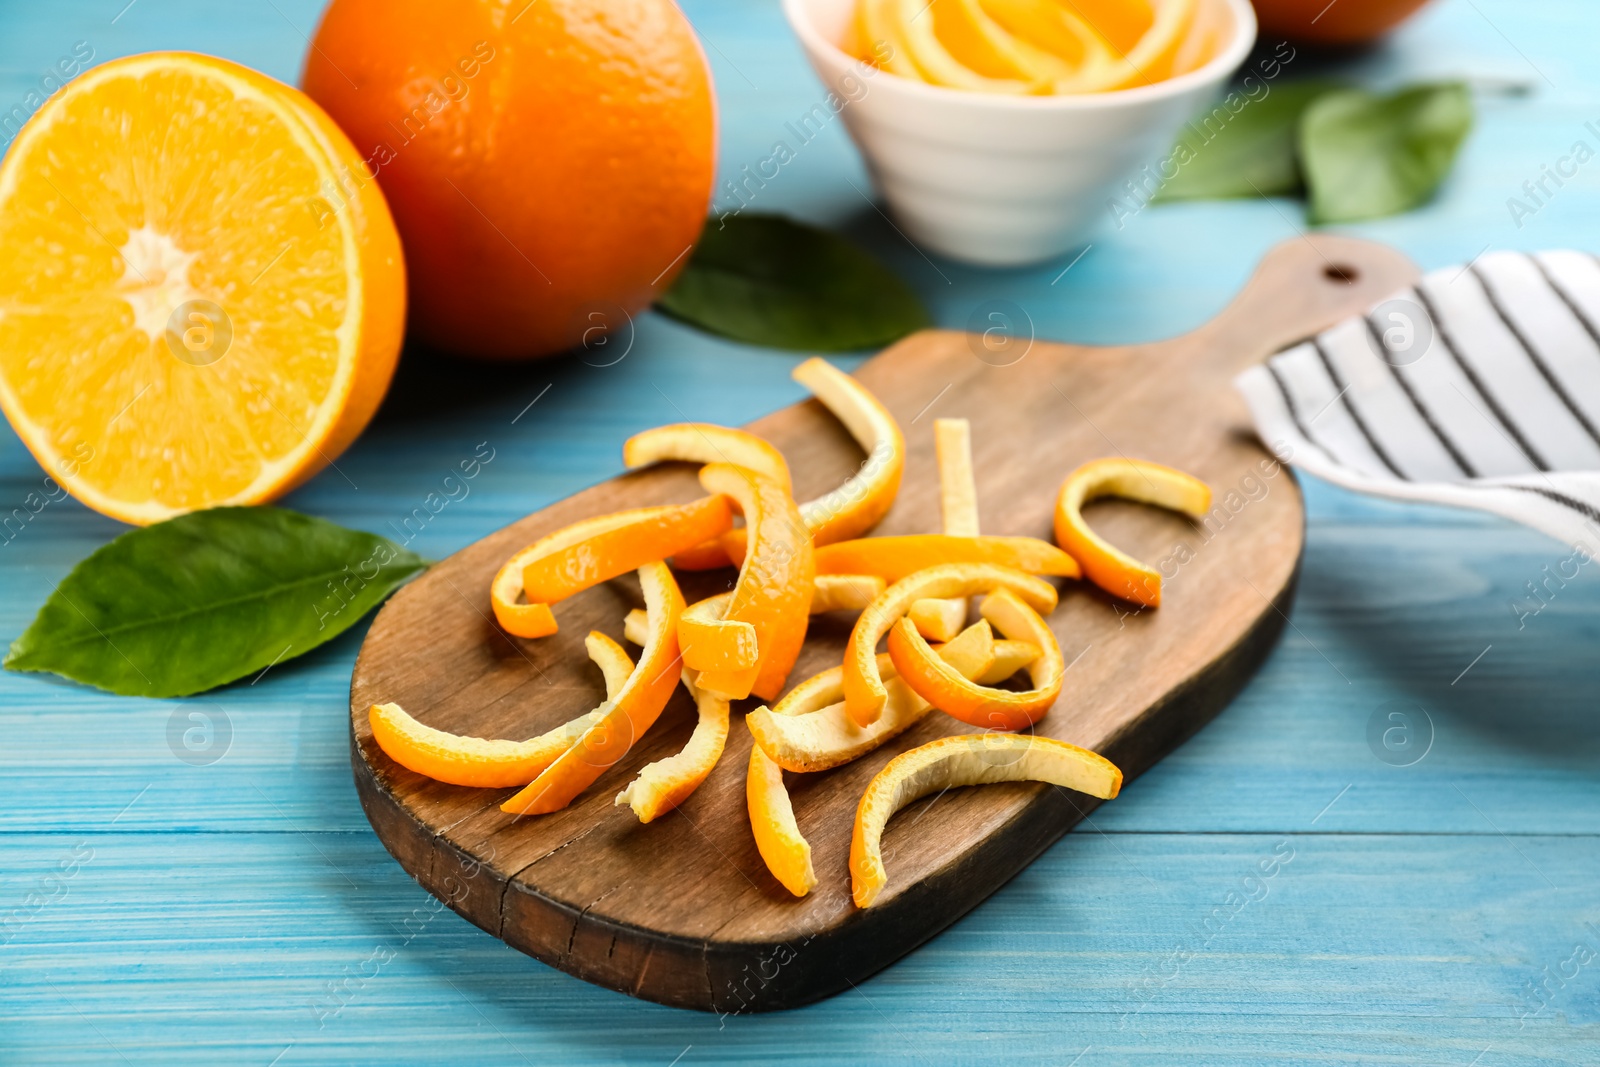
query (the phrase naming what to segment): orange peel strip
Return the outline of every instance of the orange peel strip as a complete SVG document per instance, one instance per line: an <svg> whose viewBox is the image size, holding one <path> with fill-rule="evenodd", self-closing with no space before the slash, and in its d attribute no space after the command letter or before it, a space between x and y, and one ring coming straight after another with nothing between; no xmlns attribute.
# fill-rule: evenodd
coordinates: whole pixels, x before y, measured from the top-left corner
<svg viewBox="0 0 1600 1067"><path fill-rule="evenodd" d="M634 435L624 444L623 457L626 468L636 469L663 461L680 461L705 463L720 462L732 463L771 477L792 491L790 472L782 453L767 441L747 431L706 423L689 422L660 426ZM731 558L721 539L713 538L686 549L674 556L674 567L684 570L701 570L740 565L744 544L741 532L738 559Z"/></svg>
<svg viewBox="0 0 1600 1067"><path fill-rule="evenodd" d="M798 828L790 798L782 780L782 769L766 755L760 745L753 743L747 772L746 787L747 807L757 848L770 872L793 895L804 898L817 883L810 846Z"/></svg>
<svg viewBox="0 0 1600 1067"><path fill-rule="evenodd" d="M524 573L529 564L549 555L565 552L586 541L632 526L640 526L655 522L680 510L677 506L658 506L627 510L580 521L549 534L516 553L500 568L491 584L491 603L497 621L509 634L527 638L550 636L559 630L548 602L518 602L524 595ZM731 511L728 520L731 526Z"/></svg>
<svg viewBox="0 0 1600 1067"><path fill-rule="evenodd" d="M1047 541L1034 537L960 536L925 534L864 538L831 544L815 550L817 574L857 573L878 575L893 584L916 572L943 564L993 564L1026 573L1074 578L1081 576L1079 564L1071 555Z"/></svg>
<svg viewBox="0 0 1600 1067"><path fill-rule="evenodd" d="M968 604L965 598L931 598L914 602L906 615L924 636L933 641L949 641L964 628L968 612Z"/></svg>
<svg viewBox="0 0 1600 1067"><path fill-rule="evenodd" d="M527 741L492 740L449 733L421 724L395 703L375 705L368 711L375 741L389 757L408 769L445 783L463 786L501 788L524 785L542 772L606 714L603 706ZM626 652L606 635L592 631L585 641L590 657L604 673L608 700L619 690L634 666Z"/></svg>
<svg viewBox="0 0 1600 1067"><path fill-rule="evenodd" d="M1008 679L1038 658L1042 651L1039 646L1026 641L1004 639L994 641L994 659L989 669L972 679L982 685L995 685Z"/></svg>
<svg viewBox="0 0 1600 1067"><path fill-rule="evenodd" d="M858 618L848 644L843 665L843 690L849 714L858 725L867 726L874 722L882 711L887 695L877 666L876 645L917 600L931 597L946 598L993 592L1002 588L1010 589L1036 610L1048 614L1057 604L1056 590L1045 581L1011 568L985 563L954 563L927 568L910 575L888 587Z"/></svg>
<svg viewBox="0 0 1600 1067"><path fill-rule="evenodd" d="M891 508L900 485L905 459L905 440L896 422L879 400L853 377L815 356L801 363L791 372L794 379L807 387L845 426L868 455L860 470L831 492L801 505L800 512L818 546L859 537L878 523Z"/></svg>
<svg viewBox="0 0 1600 1067"><path fill-rule="evenodd" d="M722 620L707 627L721 627L730 635L737 629L728 624L747 623L755 629L759 660L754 667L728 671L702 671L696 684L730 699L740 699L754 693L764 699L773 699L781 690L803 644L808 625L815 570L811 539L790 493L781 484L751 470L730 464L712 463L701 468L699 479L708 492L732 498L745 516L751 544ZM699 633L700 642L711 640L708 632ZM728 645L735 645L738 638L729 636Z"/></svg>
<svg viewBox="0 0 1600 1067"><path fill-rule="evenodd" d="M965 419L936 419L933 427L940 484L940 504L943 534L962 537L976 537L980 534L975 481L971 454L970 423ZM925 600L912 605L909 615L921 634L933 641L950 641L964 628L969 606L965 598Z"/></svg>
<svg viewBox="0 0 1600 1067"><path fill-rule="evenodd" d="M887 582L879 576L855 574L833 574L829 575L817 575L814 579L810 613L815 614L839 610L862 611L887 588Z"/></svg>
<svg viewBox="0 0 1600 1067"><path fill-rule="evenodd" d="M977 684L954 669L932 650L908 619L899 620L889 634L888 649L901 679L932 705L967 724L994 730L1016 730L1025 728L1042 718L1060 695L1065 666L1055 635L1034 610L1007 589L1000 589L986 598L979 612L1009 638L1028 641L1042 651L1028 666L1034 688L1020 693Z"/></svg>
<svg viewBox="0 0 1600 1067"><path fill-rule="evenodd" d="M559 549L534 556L524 564L522 579L524 595L530 603L553 604L602 582L636 570L650 562L666 559L679 551L732 528L733 515L728 499L714 494L689 504L667 508L662 512L602 531Z"/></svg>
<svg viewBox="0 0 1600 1067"><path fill-rule="evenodd" d="M1112 799L1119 793L1123 775L1114 764L1093 752L1068 743L1037 736L992 733L946 737L905 752L893 760L871 780L859 803L853 830L850 861L853 900L859 908L871 907L888 881L881 854L881 839L885 827L895 812L918 798L949 788L1017 781L1041 781L1103 799Z"/></svg>
<svg viewBox="0 0 1600 1067"><path fill-rule="evenodd" d="M790 473L782 453L767 441L746 431L713 424L688 422L661 426L633 435L625 443L623 449L624 465L631 470L664 461L682 461L703 463L730 463L753 470L778 482L787 490L791 487Z"/></svg>
<svg viewBox="0 0 1600 1067"><path fill-rule="evenodd" d="M695 603L686 608L679 622L679 640L685 666L696 671L733 672L755 667L758 662L758 642L755 627L749 623L725 620L724 616L733 596L731 592L717 595Z"/></svg>
<svg viewBox="0 0 1600 1067"><path fill-rule="evenodd" d="M913 724L927 712L927 705L902 686L898 688L908 709L921 704L920 713L907 716L903 725L891 731L886 729L890 716L881 717L876 737L864 741L854 737L853 753L818 767L785 767L766 753L758 733L752 748L746 783L747 807L759 853L775 878L795 896L805 896L817 884L809 845L798 827L790 798L782 778L782 770L822 770L857 757ZM761 715L787 723L827 718L826 713L814 714L814 700L830 697L840 727L849 727L838 700L839 690L837 667L804 682L773 710L760 708ZM950 657L965 670L976 672L993 659L993 640L987 624L980 624L946 648ZM746 718L755 735L754 715Z"/></svg>
<svg viewBox="0 0 1600 1067"><path fill-rule="evenodd" d="M1092 531L1081 516L1081 507L1092 499L1109 496L1157 505L1200 519L1210 510L1212 493L1205 483L1182 471L1147 461L1104 457L1081 465L1064 480L1057 498L1054 527L1057 542L1080 561L1089 580L1112 595L1149 607L1158 607L1161 599L1161 578L1159 572L1115 548Z"/></svg>
<svg viewBox="0 0 1600 1067"><path fill-rule="evenodd" d="M640 567L638 573L646 604L649 631L637 665L602 716L532 782L500 806L502 811L515 814L542 814L561 809L604 772L622 758L635 741L653 725L678 683L680 674L677 629L684 602L673 575L664 563L656 562Z"/></svg>
<svg viewBox="0 0 1600 1067"><path fill-rule="evenodd" d="M888 696L883 714L870 726L858 728L848 715L842 699L842 668L833 668L809 679L771 709L762 707L745 718L758 746L784 770L810 773L828 770L859 758L919 723L933 708L898 677L887 653L878 657ZM995 643L987 622L979 622L938 650L945 661L966 677L978 676L994 658Z"/></svg>
<svg viewBox="0 0 1600 1067"><path fill-rule="evenodd" d="M685 673L682 682L697 705L698 721L690 739L680 752L645 766L634 780L616 796L615 806L630 806L642 824L647 823L678 806L697 789L716 766L724 749L729 729L729 702L725 699L696 688Z"/></svg>

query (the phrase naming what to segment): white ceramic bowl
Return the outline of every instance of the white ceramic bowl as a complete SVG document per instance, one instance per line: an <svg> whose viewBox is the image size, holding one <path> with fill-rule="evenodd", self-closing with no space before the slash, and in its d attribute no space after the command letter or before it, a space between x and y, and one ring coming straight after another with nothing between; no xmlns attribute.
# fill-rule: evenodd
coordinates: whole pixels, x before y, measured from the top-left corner
<svg viewBox="0 0 1600 1067"><path fill-rule="evenodd" d="M1256 38L1256 20L1249 0L1224 0L1233 17L1235 35L1213 60L1195 71L1154 84L1120 91L1069 96L1008 96L933 86L874 69L839 48L857 0L784 0L785 13L820 78L842 103L840 112L888 206L909 238L923 248L979 265L1015 266L1055 257L1083 242L1096 226L1115 217L1110 204L1122 183L1166 155L1182 125L1212 103L1220 87L1247 56Z"/></svg>

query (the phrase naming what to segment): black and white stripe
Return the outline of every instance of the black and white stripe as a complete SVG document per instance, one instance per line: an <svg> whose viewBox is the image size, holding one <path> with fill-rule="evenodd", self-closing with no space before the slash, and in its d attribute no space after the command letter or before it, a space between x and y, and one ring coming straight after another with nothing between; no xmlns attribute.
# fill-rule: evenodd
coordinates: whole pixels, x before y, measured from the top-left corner
<svg viewBox="0 0 1600 1067"><path fill-rule="evenodd" d="M1433 339L1420 356L1408 362L1387 357L1378 307L1285 351L1237 379L1264 440L1278 448L1287 445L1291 462L1340 485L1385 496L1484 509L1526 523L1572 544L1600 546L1600 259L1586 253L1558 251L1535 254L1492 252L1469 266L1434 272L1392 299L1410 302L1414 327Z"/></svg>

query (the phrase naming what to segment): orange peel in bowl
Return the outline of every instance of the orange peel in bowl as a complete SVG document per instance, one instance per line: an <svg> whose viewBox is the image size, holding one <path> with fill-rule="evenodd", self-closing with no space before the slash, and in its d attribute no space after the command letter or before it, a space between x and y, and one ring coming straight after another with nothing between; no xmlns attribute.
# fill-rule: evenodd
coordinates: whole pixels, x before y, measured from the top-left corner
<svg viewBox="0 0 1600 1067"><path fill-rule="evenodd" d="M843 665L843 691L849 715L858 726L870 726L879 716L888 697L877 664L876 645L918 599L966 596L1009 589L1038 612L1047 613L1056 607L1057 592L1049 583L1014 569L988 563L953 563L923 569L889 586L858 618L848 643Z"/></svg>
<svg viewBox="0 0 1600 1067"><path fill-rule="evenodd" d="M817 356L800 363L791 374L840 420L868 455L859 471L831 492L800 505L800 513L817 546L854 538L871 529L887 514L899 490L905 459L905 441L897 423L880 401L854 378Z"/></svg>
<svg viewBox="0 0 1600 1067"><path fill-rule="evenodd" d="M1149 461L1104 457L1087 462L1068 475L1060 488L1055 509L1054 529L1057 542L1081 563L1088 580L1113 595L1147 607L1158 607L1161 601L1161 577L1158 571L1125 554L1093 532L1082 517L1081 508L1087 501L1108 496L1157 505L1199 519L1211 509L1212 492L1203 481L1179 470Z"/></svg>
<svg viewBox="0 0 1600 1067"><path fill-rule="evenodd" d="M745 516L751 544L721 621L707 623L697 634L700 646L710 646L723 634L724 647L736 647L743 634L736 624L745 623L754 628L758 652L757 664L742 669L701 671L696 684L730 699L741 699L753 693L766 700L777 697L802 647L808 627L814 575L814 557L811 539L791 494L779 482L751 470L731 464L715 463L701 467L700 480L708 492L732 498Z"/></svg>
<svg viewBox="0 0 1600 1067"><path fill-rule="evenodd" d="M698 719L694 731L684 748L673 755L646 765L634 780L616 796L615 806L629 806L642 823L648 823L678 806L697 790L717 764L724 749L729 729L729 703L726 699L696 687L685 672L682 682L696 703Z"/></svg>
<svg viewBox="0 0 1600 1067"><path fill-rule="evenodd" d="M861 798L854 823L850 856L853 900L859 908L872 906L888 882L881 852L882 833L894 813L918 798L949 788L1006 782L1039 781L1107 800L1116 797L1122 784L1122 772L1113 763L1085 748L1040 736L993 733L945 737L901 754L874 777Z"/></svg>
<svg viewBox="0 0 1600 1067"><path fill-rule="evenodd" d="M564 559L590 551L591 557L579 565L578 571L615 577L628 570L672 555L672 551L655 552L691 538L706 528L730 529L733 516L725 499L719 505L710 497L687 506L660 506L626 510L579 521L547 535L513 555L500 569L491 583L491 604L497 622L510 634L527 638L546 637L559 631L548 602L526 597L524 582L529 568L553 557ZM631 567L609 573L626 552L647 557ZM594 549L606 552L605 556L594 556ZM607 579L598 577L591 585Z"/></svg>
<svg viewBox="0 0 1600 1067"><path fill-rule="evenodd" d="M409 769L444 783L464 786L501 788L525 785L542 772L606 714L604 705L527 741L492 740L444 732L420 723L395 703L374 705L368 714L375 741L390 758ZM607 700L614 698L634 666L624 650L603 633L591 632L586 639L587 652L605 676Z"/></svg>
<svg viewBox="0 0 1600 1067"><path fill-rule="evenodd" d="M636 740L653 725L679 682L680 670L677 629L684 602L675 580L665 563L655 562L639 568L638 574L646 605L648 631L640 659L603 716L589 726L576 741L526 787L501 805L501 810L512 814L542 814L559 810L626 754Z"/></svg>
<svg viewBox="0 0 1600 1067"><path fill-rule="evenodd" d="M1037 612L1008 589L999 589L986 598L979 612L1010 639L1024 641L1040 649L1040 654L1027 665L1034 688L1019 693L973 682L972 676L961 674L934 652L908 619L902 619L891 629L887 647L899 675L919 696L947 714L973 726L995 730L1017 730L1026 728L1044 716L1060 695L1065 667L1056 637Z"/></svg>

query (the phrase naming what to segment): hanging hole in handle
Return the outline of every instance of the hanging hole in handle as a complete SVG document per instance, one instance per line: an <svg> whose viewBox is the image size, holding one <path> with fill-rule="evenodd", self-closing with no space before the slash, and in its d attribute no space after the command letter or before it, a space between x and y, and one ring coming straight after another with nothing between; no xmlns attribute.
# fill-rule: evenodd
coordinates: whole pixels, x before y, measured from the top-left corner
<svg viewBox="0 0 1600 1067"><path fill-rule="evenodd" d="M1345 284L1353 284L1359 279L1360 273L1356 267L1347 264L1331 263L1324 268L1323 274L1328 280Z"/></svg>

